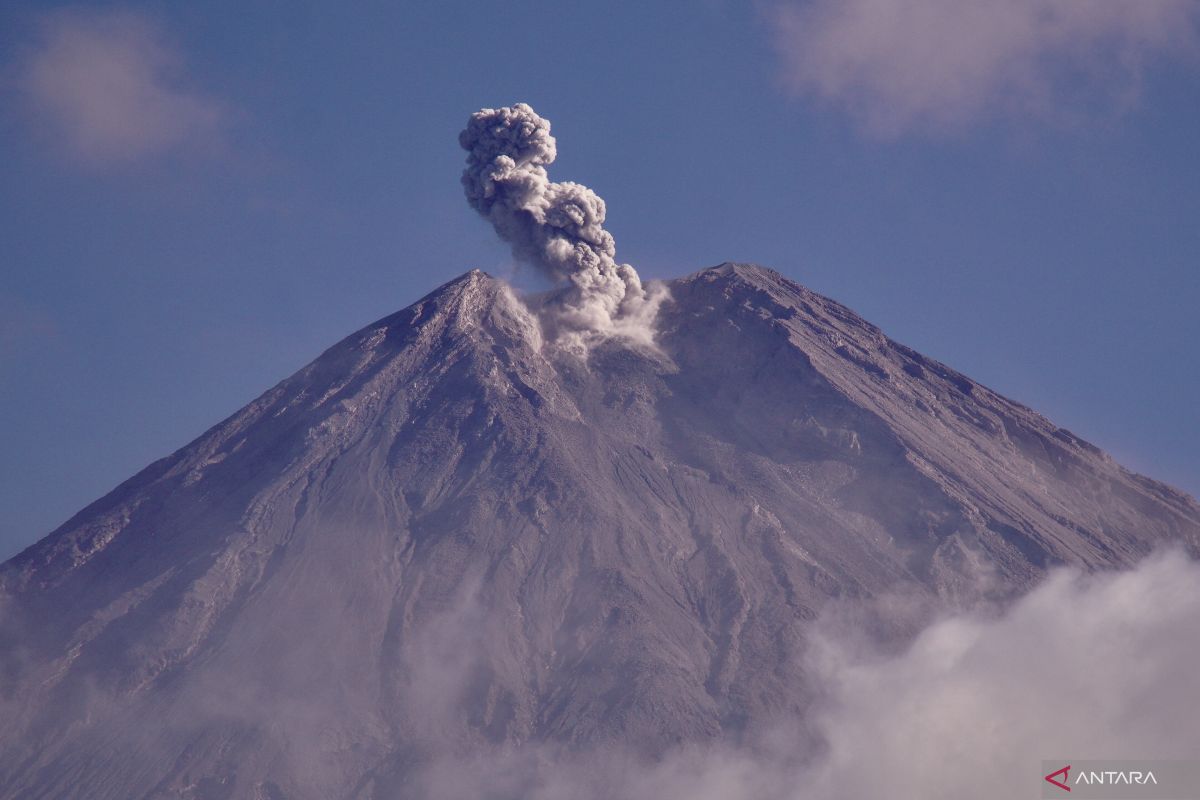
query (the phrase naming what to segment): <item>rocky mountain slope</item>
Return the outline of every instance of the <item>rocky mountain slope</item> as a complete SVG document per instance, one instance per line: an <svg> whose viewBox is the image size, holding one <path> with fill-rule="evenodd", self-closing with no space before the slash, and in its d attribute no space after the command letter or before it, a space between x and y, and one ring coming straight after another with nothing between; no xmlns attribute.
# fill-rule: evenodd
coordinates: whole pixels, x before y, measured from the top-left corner
<svg viewBox="0 0 1200 800"><path fill-rule="evenodd" d="M895 342L846 308L757 266L727 264L670 282L655 351L607 342L584 359L543 344L534 318L503 284L476 270L348 338L189 445L147 468L0 569L0 797L386 798L423 796L422 772L435 758L543 742L575 750L614 741L650 754L682 741L733 737L783 715L803 715L809 697L799 657L807 627L828 603L904 592L952 605L1024 591L1056 563L1101 568L1128 565L1163 542L1200 547L1200 507L1185 494L1122 469L1101 451L1026 408Z"/></svg>

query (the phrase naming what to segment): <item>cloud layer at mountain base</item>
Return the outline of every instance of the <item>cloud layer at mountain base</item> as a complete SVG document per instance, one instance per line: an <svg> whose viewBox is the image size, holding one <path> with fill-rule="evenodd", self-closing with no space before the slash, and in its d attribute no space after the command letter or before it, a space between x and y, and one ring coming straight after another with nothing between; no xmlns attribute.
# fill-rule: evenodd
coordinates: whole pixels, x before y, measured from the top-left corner
<svg viewBox="0 0 1200 800"><path fill-rule="evenodd" d="M1066 570L1051 575L1047 581L998 617L962 616L945 618L929 626L901 656L877 659L840 643L836 633L824 632L813 651L814 663L827 684L828 700L815 721L829 747L829 755L806 776L806 784L821 788L815 796L846 798L881 796L943 798L967 796L998 799L1032 795L1038 786L1040 761L1068 755L1079 758L1189 758L1200 735L1200 718L1179 712L1181 698L1200 698L1200 673L1194 667L1200 654L1200 567L1177 554L1154 557L1130 572L1089 576Z"/></svg>
<svg viewBox="0 0 1200 800"><path fill-rule="evenodd" d="M1152 557L1134 571L1087 576L1069 569L1053 573L1041 586L1004 611L945 616L928 625L902 652L887 654L841 628L843 616L823 619L808 658L808 668L823 691L815 713L808 721L782 720L748 747L685 746L652 763L630 752L596 751L567 755L533 747L482 757L449 758L430 767L421 778L428 798L476 796L488 789L504 797L550 798L619 796L632 799L743 800L812 798L846 800L868 797L974 798L997 800L1037 795L1042 760L1060 757L1174 759L1192 757L1191 747L1200 739L1200 718L1184 708L1200 691L1200 566L1175 553Z"/></svg>

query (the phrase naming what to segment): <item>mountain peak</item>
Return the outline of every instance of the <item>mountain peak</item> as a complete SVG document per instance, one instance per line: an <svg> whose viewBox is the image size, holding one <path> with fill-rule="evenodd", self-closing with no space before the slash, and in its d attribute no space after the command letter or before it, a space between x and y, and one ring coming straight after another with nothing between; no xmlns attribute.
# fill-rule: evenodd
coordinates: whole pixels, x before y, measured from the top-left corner
<svg viewBox="0 0 1200 800"><path fill-rule="evenodd" d="M764 281L777 282L785 282L789 281L782 274L773 269L749 262L724 262L718 265L700 270L684 277L683 280L688 280L707 275L713 278L733 276L752 282Z"/></svg>
<svg viewBox="0 0 1200 800"><path fill-rule="evenodd" d="M369 328L373 328L379 325L427 325L430 321L443 319L448 316L460 319L477 317L489 313L499 295L509 291L506 284L481 270L472 269L443 284L430 292L412 305L382 320Z"/></svg>

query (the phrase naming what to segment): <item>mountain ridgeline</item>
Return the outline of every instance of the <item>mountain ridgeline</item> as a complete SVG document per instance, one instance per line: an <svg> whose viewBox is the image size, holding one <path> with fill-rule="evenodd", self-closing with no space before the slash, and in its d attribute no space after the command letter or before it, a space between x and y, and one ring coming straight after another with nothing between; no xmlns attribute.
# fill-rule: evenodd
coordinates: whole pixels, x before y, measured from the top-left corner
<svg viewBox="0 0 1200 800"><path fill-rule="evenodd" d="M537 745L579 751L614 743L651 755L679 743L734 738L786 716L802 719L813 698L800 658L809 628L827 606L900 594L950 608L1011 597L1030 588L1055 564L1099 569L1129 566L1158 546L1200 547L1200 507L1182 492L1125 470L1100 450L1021 405L890 339L846 308L760 267L729 263L673 281L658 317L657 349L606 341L583 358L544 344L531 313L502 282L474 270L406 309L357 332L181 450L140 472L0 569L0 798L376 798L431 796L425 775L435 760Z"/></svg>

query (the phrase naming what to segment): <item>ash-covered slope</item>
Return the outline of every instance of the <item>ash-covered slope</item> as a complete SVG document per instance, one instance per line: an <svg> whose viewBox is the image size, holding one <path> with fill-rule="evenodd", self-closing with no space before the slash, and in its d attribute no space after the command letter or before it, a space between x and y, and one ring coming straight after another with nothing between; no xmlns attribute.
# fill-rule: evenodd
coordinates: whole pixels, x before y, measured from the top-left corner
<svg viewBox="0 0 1200 800"><path fill-rule="evenodd" d="M798 657L807 625L827 601L905 591L949 603L1025 590L1051 565L1067 562L1097 568L1129 564L1160 542L1200 543L1200 506L1174 489L1125 471L1100 451L1031 411L888 339L847 309L759 267L727 264L673 282L659 317L659 354L606 343L585 362L541 344L534 319L499 281L472 271L407 309L353 335L187 447L147 468L0 570L0 797L420 797L430 763L533 742L579 749L614 741L651 754L681 741L730 736L804 710L808 695Z"/></svg>

